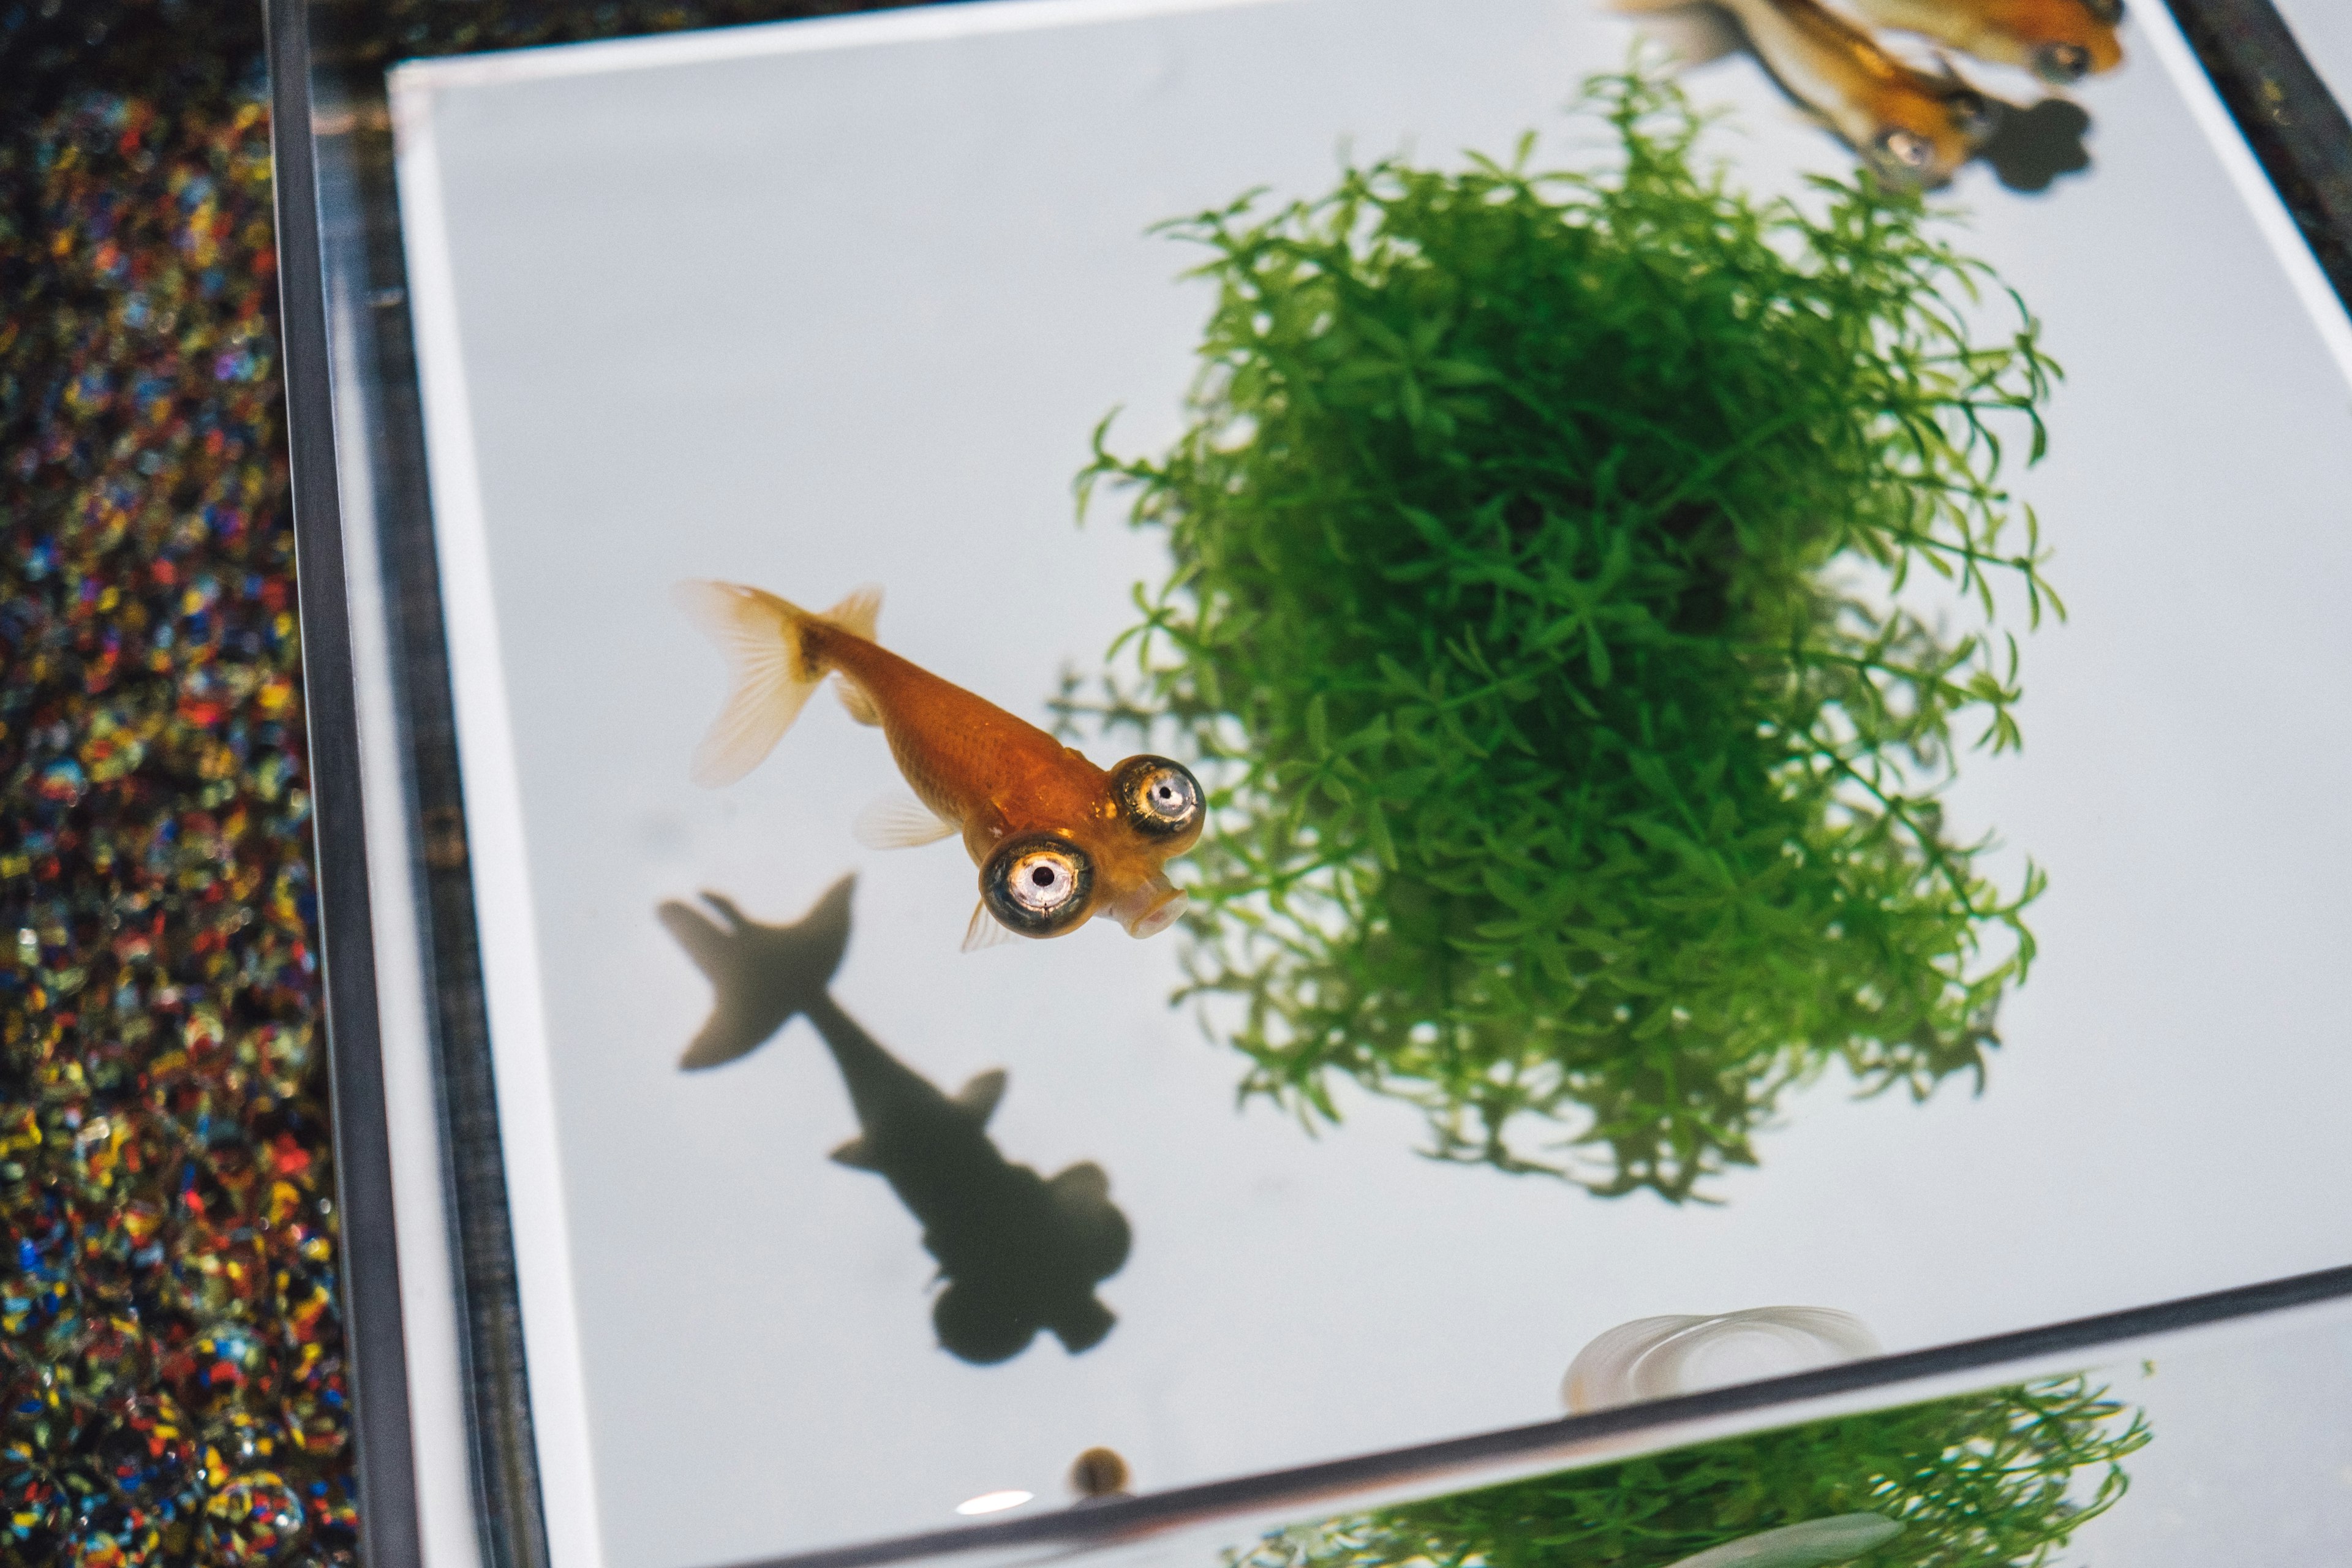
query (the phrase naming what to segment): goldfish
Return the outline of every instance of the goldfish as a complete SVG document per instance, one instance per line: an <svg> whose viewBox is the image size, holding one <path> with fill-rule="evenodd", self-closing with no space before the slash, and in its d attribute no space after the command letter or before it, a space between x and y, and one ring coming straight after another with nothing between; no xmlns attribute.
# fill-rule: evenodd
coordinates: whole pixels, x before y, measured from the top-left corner
<svg viewBox="0 0 2352 1568"><path fill-rule="evenodd" d="M830 1155L836 1163L881 1175L919 1225L945 1287L933 1304L933 1324L941 1347L968 1363L992 1364L1021 1353L1041 1330L1053 1333L1073 1355L1102 1342L1116 1321L1095 1288L1124 1266L1133 1237L1129 1223L1110 1198L1109 1176L1094 1162L1078 1162L1048 1177L1004 1157L985 1128L1008 1083L1003 1070L985 1070L949 1095L883 1047L834 1000L828 989L849 942L854 878L844 877L796 923L769 924L751 920L721 894L702 894L712 914L683 901L664 902L656 915L713 984L713 1011L679 1065L688 1071L707 1070L749 1056L796 1016L806 1019L833 1055L860 1131Z"/></svg>
<svg viewBox="0 0 2352 1568"><path fill-rule="evenodd" d="M1042 939L1065 935L1102 912L1139 939L1159 933L1182 914L1186 896L1169 880L1163 866L1195 845L1205 824L1205 798L1196 777L1180 763L1150 753L1130 756L1107 772L1035 726L884 648L875 639L881 591L863 588L818 616L759 589L696 580L677 586L676 603L717 645L730 665L730 687L725 704L694 756L691 777L714 788L744 776L770 752L828 673L853 720L879 727L920 809L870 811L859 823L859 837L875 847L907 847L960 835L979 872L980 898L963 940L968 952L1011 935Z"/></svg>
<svg viewBox="0 0 2352 1568"><path fill-rule="evenodd" d="M1862 10L1880 25L1923 35L1990 63L2028 70L2048 83L2063 86L2118 66L2124 55L2116 31L2124 15L2123 0L1856 0Z"/></svg>
<svg viewBox="0 0 2352 1568"><path fill-rule="evenodd" d="M1948 70L1934 75L1895 58L1858 27L1812 0L1709 0L1713 8L1737 20L1748 47L1788 92L1813 111L1890 183L1926 187L1942 184L1990 137L1996 123L1993 102ZM1687 22L1696 8L1691 0L1615 0L1616 9L1633 14L1677 14ZM1684 46L1677 51L1699 60L1723 50Z"/></svg>

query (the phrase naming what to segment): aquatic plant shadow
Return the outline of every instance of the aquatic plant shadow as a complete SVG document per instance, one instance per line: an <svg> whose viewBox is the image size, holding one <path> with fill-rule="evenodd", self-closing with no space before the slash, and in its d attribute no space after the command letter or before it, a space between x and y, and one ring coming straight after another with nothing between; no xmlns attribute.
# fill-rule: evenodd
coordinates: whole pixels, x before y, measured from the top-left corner
<svg viewBox="0 0 2352 1568"><path fill-rule="evenodd" d="M1116 1322L1094 1288L1124 1267L1132 1228L1110 1200L1108 1176L1091 1161L1073 1164L1049 1179L1003 1158L984 1129L1008 1082L1003 1070L982 1072L950 1097L893 1057L833 1000L828 987L847 948L854 875L837 880L800 921L777 926L752 921L724 895L704 891L703 908L673 900L658 906L656 917L713 984L712 1013L679 1062L683 1071L705 1071L746 1057L797 1016L805 1017L824 1040L843 1079L862 1131L831 1153L838 1163L880 1174L919 1224L946 1286L934 1303L933 1321L941 1348L976 1365L1005 1362L1024 1351L1042 1328L1076 1354L1102 1342Z"/></svg>

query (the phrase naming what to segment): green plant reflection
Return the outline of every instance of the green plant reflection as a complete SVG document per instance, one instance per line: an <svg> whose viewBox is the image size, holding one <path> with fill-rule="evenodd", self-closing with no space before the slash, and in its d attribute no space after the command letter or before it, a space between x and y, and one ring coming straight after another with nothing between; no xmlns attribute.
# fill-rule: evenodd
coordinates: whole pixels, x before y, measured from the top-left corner
<svg viewBox="0 0 2352 1568"><path fill-rule="evenodd" d="M1762 1533L1811 1521L1857 1523L1851 1515L1876 1515L1901 1528L1852 1532L1881 1542L1852 1556L1722 1554L1718 1563L1850 1562L1872 1568L2033 1568L2049 1561L2073 1531L2120 1499L2128 1482L2121 1461L2152 1438L2146 1418L2078 1376L1796 1426L1277 1532L1227 1559L1230 1568L1661 1568Z"/></svg>
<svg viewBox="0 0 2352 1568"><path fill-rule="evenodd" d="M1174 730L1215 787L1219 823L1198 852L1192 994L1254 1063L1245 1089L1333 1121L1336 1075L1425 1107L1438 1155L1681 1199L1728 1165L1753 1163L1750 1136L1783 1089L1840 1059L1872 1091L1981 1073L1999 1002L2034 951L2020 912L2042 886L2032 866L2004 892L1945 825L1940 802L1960 748L2016 746L2016 646L1992 622L2054 610L2033 521L2000 489L2004 434L2037 458L2052 367L2020 302L2010 336L1979 341L1990 271L1949 249L1916 196L1821 179L1802 204L1750 199L1697 165L1698 118L1675 88L1632 74L1588 89L1621 152L1604 173L1542 174L1480 160L1455 174L1388 163L1349 172L1334 195L1263 215L1249 199L1178 225L1219 290L1187 432L1160 458L1098 458L1079 483L1130 486L1135 523L1165 531L1175 568L1121 644L1134 668L1097 700L1069 686L1065 719ZM1920 569L1940 575L1986 623L1960 636L1901 590Z"/></svg>

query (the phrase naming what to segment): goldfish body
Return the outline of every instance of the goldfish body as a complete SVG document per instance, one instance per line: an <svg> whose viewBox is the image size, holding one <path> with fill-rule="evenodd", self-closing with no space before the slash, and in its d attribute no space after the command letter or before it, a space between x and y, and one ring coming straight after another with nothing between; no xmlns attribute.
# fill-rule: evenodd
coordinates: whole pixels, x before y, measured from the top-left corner
<svg viewBox="0 0 2352 1568"><path fill-rule="evenodd" d="M2062 86L2116 67L2124 58L2116 30L2124 14L2123 0L1856 0L1862 9L1881 25L1925 35L1989 62L2029 70L2047 82Z"/></svg>
<svg viewBox="0 0 2352 1568"><path fill-rule="evenodd" d="M1714 7L1738 20L1748 47L1788 92L1814 111L1891 184L1940 185L1991 136L1995 116L1990 100L1955 76L1929 74L1895 58L1859 28L1812 0L1710 0ZM1616 8L1629 13L1691 13L1694 0L1616 0Z"/></svg>
<svg viewBox="0 0 2352 1568"><path fill-rule="evenodd" d="M878 646L873 639L880 591L863 589L820 616L755 588L693 581L677 586L676 600L729 658L733 683L725 706L695 755L692 777L713 788L738 780L765 757L827 674L835 675L843 703L859 721L881 726L899 770L925 809L914 821L866 818L860 835L877 847L908 847L960 833L980 872L981 902L965 938L966 949L991 944L1002 931L1038 938L1062 935L1104 911L1137 938L1157 934L1181 914L1185 898L1167 879L1162 866L1197 842L1206 816L1203 795L1190 771L1165 758L1139 754L1106 772L1043 731Z"/></svg>

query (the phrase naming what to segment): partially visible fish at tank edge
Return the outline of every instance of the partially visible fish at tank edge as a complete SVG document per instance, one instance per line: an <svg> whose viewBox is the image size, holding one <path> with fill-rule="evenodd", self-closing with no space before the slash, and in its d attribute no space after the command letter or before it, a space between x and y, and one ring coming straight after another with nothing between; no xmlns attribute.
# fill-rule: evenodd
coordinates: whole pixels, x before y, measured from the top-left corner
<svg viewBox="0 0 2352 1568"><path fill-rule="evenodd" d="M1921 35L1985 61L2029 72L2052 86L2063 86L2116 68L2124 59L2116 28L2124 17L2124 0L1854 0L1862 11L1880 26Z"/></svg>
<svg viewBox="0 0 2352 1568"><path fill-rule="evenodd" d="M1942 186L1994 133L2000 110L1990 98L1948 69L1934 74L1898 59L1859 26L1813 0L1615 0L1611 8L1654 22L1673 34L1674 48L1688 63L1702 63L1745 45L1788 94L1821 119L1883 177L1897 185Z"/></svg>
<svg viewBox="0 0 2352 1568"><path fill-rule="evenodd" d="M1937 75L1906 63L1851 18L1808 0L1606 0L1610 9L1630 16L1684 66L1703 65L1738 51L1750 54L1788 97L1842 139L1884 177L1897 184L1934 187L1947 183L1969 160L1981 163L2006 189L2027 195L2046 192L2059 177L2088 170L2091 114L2070 97L2048 95L2029 103L2011 101L1959 79L1947 62ZM1995 66L2024 71L2054 87L2112 69L2123 59L2114 27L2122 16L2121 0L1853 0L1871 23L1954 47ZM1939 121L1887 92L1906 79L1962 110L1964 147L1935 131Z"/></svg>

